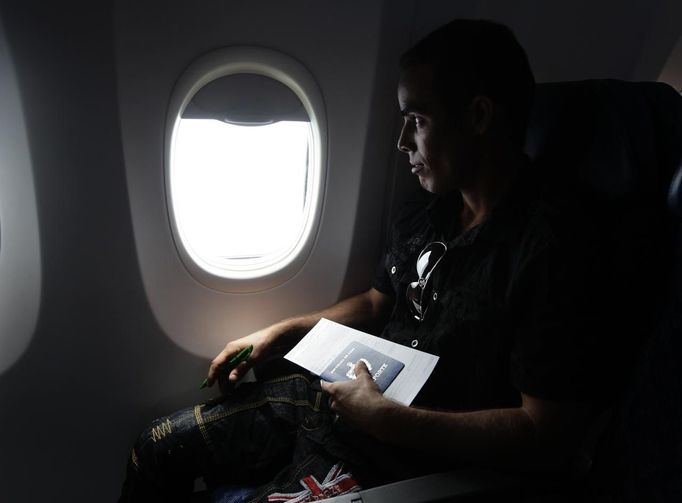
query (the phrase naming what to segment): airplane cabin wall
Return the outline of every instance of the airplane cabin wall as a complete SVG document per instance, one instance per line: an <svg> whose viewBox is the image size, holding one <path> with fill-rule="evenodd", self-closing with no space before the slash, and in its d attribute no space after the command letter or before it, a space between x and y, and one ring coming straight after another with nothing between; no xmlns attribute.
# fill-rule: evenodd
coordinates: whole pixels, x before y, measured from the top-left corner
<svg viewBox="0 0 682 503"><path fill-rule="evenodd" d="M0 376L0 495L2 502L59 501L114 501L133 434L160 400L177 389L176 370L181 368L199 377L206 363L177 350L161 333L147 307L134 250L118 123L111 15L106 3L28 1L0 3L0 12L16 70L34 171L42 261L42 304L34 337L21 359Z"/></svg>
<svg viewBox="0 0 682 503"><path fill-rule="evenodd" d="M197 390L222 327L213 325L211 341L195 351L184 350L170 339L154 310L144 278L135 218L128 169L154 169L161 176L165 108L177 77L194 59L210 50L234 44L273 47L298 59L315 75L326 102L329 131L328 196L339 213L325 214L320 240L339 240L339 250L325 263L319 259L317 274L331 276L293 300L271 297L260 305L264 322L301 309L312 309L367 287L382 245L385 226L396 202L416 185L395 145L399 123L395 94L398 55L421 36L452 17L487 17L510 24L526 47L539 81L608 77L656 80L681 33L669 20L681 14L677 3L666 0L633 2L543 1L442 1L393 0L375 1L256 0L251 2L209 1L192 4L178 1L42 2L35 0L0 0L0 17L16 71L34 174L40 237L42 296L37 328L23 356L0 377L0 501L115 501L130 447L137 433L150 419L213 394ZM225 294L209 291L200 293L207 303L219 305ZM206 337L200 329L192 336Z"/></svg>

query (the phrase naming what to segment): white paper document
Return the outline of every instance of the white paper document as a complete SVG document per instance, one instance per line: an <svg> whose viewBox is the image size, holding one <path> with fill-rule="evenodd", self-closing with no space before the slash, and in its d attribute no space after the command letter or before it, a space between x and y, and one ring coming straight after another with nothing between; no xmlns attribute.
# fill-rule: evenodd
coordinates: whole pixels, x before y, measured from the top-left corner
<svg viewBox="0 0 682 503"><path fill-rule="evenodd" d="M402 369L384 392L385 396L406 405L410 405L431 374L436 365L439 357L380 338L345 326L323 318L315 326L290 352L285 355L286 359L306 369L316 375L320 376L351 343L361 343L404 364Z"/></svg>

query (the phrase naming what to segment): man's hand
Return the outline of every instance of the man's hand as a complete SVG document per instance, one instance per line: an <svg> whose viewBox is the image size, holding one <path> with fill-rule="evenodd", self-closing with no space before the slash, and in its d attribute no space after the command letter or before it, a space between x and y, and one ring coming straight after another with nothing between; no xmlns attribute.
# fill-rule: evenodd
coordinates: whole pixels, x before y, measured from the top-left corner
<svg viewBox="0 0 682 503"><path fill-rule="evenodd" d="M228 384L233 384L241 378L256 363L265 359L271 354L274 343L280 335L276 325L264 329L239 339L228 343L212 362L208 372L207 385L212 386L215 381L219 380L222 392L226 391L223 385ZM219 378L222 368L235 354L250 345L253 345L253 350L247 361L241 363L231 370L227 379Z"/></svg>
<svg viewBox="0 0 682 503"><path fill-rule="evenodd" d="M357 377L355 380L332 383L321 381L321 388L331 396L331 410L335 412L345 421L364 432L376 436L383 419L391 408L399 405L384 397L373 380L365 364L361 361L356 364L354 371Z"/></svg>

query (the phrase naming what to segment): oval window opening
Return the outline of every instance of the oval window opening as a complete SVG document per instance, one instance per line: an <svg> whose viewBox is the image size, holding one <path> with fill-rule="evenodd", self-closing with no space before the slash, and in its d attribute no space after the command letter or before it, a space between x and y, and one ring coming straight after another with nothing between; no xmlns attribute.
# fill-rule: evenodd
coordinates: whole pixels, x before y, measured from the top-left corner
<svg viewBox="0 0 682 503"><path fill-rule="evenodd" d="M209 119L181 119L176 142L175 161L176 165L173 195L178 223L193 251L205 261L226 266L242 266L265 260L270 256L282 254L291 249L300 236L305 221L306 189L310 127L308 123L285 121L259 126L240 126Z"/></svg>
<svg viewBox="0 0 682 503"><path fill-rule="evenodd" d="M295 258L309 229L313 190L315 149L315 132L308 113L300 99L288 86L273 78L255 73L236 73L211 80L193 95L176 120L171 147L170 191L175 228L185 251L204 271L226 278L245 279L265 276L284 267Z"/></svg>

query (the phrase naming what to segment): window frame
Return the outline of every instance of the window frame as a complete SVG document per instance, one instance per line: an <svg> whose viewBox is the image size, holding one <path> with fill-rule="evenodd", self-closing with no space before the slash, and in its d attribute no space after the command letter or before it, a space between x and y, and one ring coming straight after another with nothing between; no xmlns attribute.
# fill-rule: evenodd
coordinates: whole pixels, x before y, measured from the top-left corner
<svg viewBox="0 0 682 503"><path fill-rule="evenodd" d="M174 245L184 267L194 278L204 285L216 290L233 293L243 293L263 291L281 285L298 273L312 252L319 228L324 200L327 165L327 129L324 102L318 86L311 73L299 62L287 55L267 48L243 46L236 46L213 51L199 58L184 71L174 87L168 109L165 131L164 160L164 191L168 220ZM310 119L311 136L310 157L308 169L309 191L308 211L298 240L288 253L266 262L256 268L238 269L226 269L204 261L199 262L186 246L181 231L177 225L172 196L171 178L173 147L182 113L194 96L204 85L218 78L241 73L251 73L271 78L287 86L301 101Z"/></svg>

